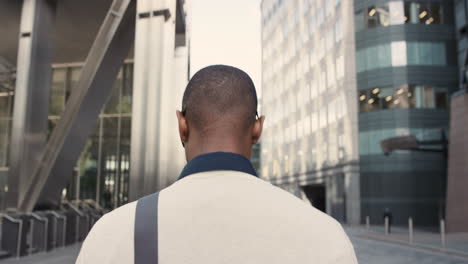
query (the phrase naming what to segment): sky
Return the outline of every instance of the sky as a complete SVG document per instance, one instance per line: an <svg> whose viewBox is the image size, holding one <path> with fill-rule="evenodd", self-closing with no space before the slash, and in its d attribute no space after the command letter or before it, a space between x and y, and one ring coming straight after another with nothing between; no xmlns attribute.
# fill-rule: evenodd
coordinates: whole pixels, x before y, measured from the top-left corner
<svg viewBox="0 0 468 264"><path fill-rule="evenodd" d="M261 94L261 27L260 0L189 0L190 16L189 20L191 49L191 74L206 66L214 64L224 64L237 67L248 73L252 78L256 86L259 97Z"/></svg>

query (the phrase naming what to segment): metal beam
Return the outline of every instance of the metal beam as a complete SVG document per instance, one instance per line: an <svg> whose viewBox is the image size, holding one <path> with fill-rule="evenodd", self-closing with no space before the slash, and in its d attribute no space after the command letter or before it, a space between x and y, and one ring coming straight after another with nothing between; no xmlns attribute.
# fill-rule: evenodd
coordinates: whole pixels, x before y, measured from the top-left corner
<svg viewBox="0 0 468 264"><path fill-rule="evenodd" d="M54 22L56 7L55 1L37 0L24 0L22 9L17 66L17 76L14 101L13 119L10 154L10 171L8 180L7 207L16 209L19 201L26 193L26 189L34 169L46 143L48 128L47 124L49 100L49 91L51 76L52 30Z"/></svg>
<svg viewBox="0 0 468 264"><path fill-rule="evenodd" d="M111 93L112 87L119 70L130 49L134 39L135 23L135 0L114 0L106 16L83 67L79 82L72 92L61 118L51 136L38 166L36 166L26 190L27 195L19 202L19 211L31 211L37 206L45 206L49 207L59 203L61 194L67 183L71 178L74 167L87 139L95 127L98 115Z"/></svg>

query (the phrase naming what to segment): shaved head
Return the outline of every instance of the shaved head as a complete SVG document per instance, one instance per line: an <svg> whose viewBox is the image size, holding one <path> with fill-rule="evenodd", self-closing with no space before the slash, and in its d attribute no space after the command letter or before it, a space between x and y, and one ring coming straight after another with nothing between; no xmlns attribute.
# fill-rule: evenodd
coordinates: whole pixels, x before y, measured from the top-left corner
<svg viewBox="0 0 468 264"><path fill-rule="evenodd" d="M237 68L223 65L214 65L202 69L195 74L189 82L184 94L182 104L182 112L192 126L197 129L204 130L214 123L225 122L241 129L245 129L251 126L255 122L255 118L257 106L257 97L255 87L253 82L247 73Z"/></svg>

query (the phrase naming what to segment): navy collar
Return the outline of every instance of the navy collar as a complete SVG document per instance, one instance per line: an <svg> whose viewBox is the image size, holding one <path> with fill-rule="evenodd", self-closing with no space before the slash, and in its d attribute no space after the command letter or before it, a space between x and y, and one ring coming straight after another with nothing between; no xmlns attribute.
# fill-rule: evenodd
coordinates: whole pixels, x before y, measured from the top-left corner
<svg viewBox="0 0 468 264"><path fill-rule="evenodd" d="M250 161L242 155L233 153L223 152L212 152L214 153L209 153L198 156L189 161L180 174L179 179L181 179L187 176L192 174L210 171L220 171L224 170L237 171L247 173L257 177L257 174Z"/></svg>

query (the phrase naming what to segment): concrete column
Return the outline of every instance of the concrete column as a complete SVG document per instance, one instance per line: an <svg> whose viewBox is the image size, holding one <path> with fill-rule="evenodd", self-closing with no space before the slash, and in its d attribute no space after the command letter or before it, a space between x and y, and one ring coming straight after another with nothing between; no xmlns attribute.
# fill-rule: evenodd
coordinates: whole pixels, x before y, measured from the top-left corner
<svg viewBox="0 0 468 264"><path fill-rule="evenodd" d="M185 47L179 47L175 49L174 73L173 77L174 81L172 91L172 102L169 108L168 117L168 134L170 137L168 143L169 146L168 151L168 155L169 159L167 173L167 185L169 185L176 181L181 171L186 163L185 151L181 143L178 129L178 125L175 113L176 109L180 109L181 107L183 94L188 81L188 49Z"/></svg>
<svg viewBox="0 0 468 264"><path fill-rule="evenodd" d="M175 148L181 148L181 144L179 139L176 119L175 115L175 111L180 108L180 102L176 102L176 90L180 87L175 87L175 59L176 13L176 1L172 0L165 0L166 8L169 8L171 15L170 19L164 24L164 42L162 76L161 97L159 108L160 117L158 126L159 130L157 134L159 137L158 176L159 182L158 190L164 188L173 183L180 172L180 168L176 167L171 154Z"/></svg>
<svg viewBox="0 0 468 264"><path fill-rule="evenodd" d="M175 32L176 4L175 0L138 0L137 13L134 66L134 82L132 115L131 164L129 197L131 201L143 196L159 190L168 184L167 178L169 159L167 154L169 149L174 147L168 139L172 130L168 123L169 118L174 117L176 108L173 102L173 79Z"/></svg>
<svg viewBox="0 0 468 264"><path fill-rule="evenodd" d="M346 204L346 216L348 224L356 225L360 224L361 218L361 212L360 189L360 175L358 165L349 165L344 168L345 174L345 182Z"/></svg>
<svg viewBox="0 0 468 264"><path fill-rule="evenodd" d="M22 199L25 194L27 185L34 170L34 166L38 163L46 142L48 128L47 124L49 100L49 89L51 81L52 39L52 32L56 8L56 2L43 0L24 0L22 9L17 64L17 75L13 116L10 156L10 169L8 181L7 207L18 208L18 201Z"/></svg>

